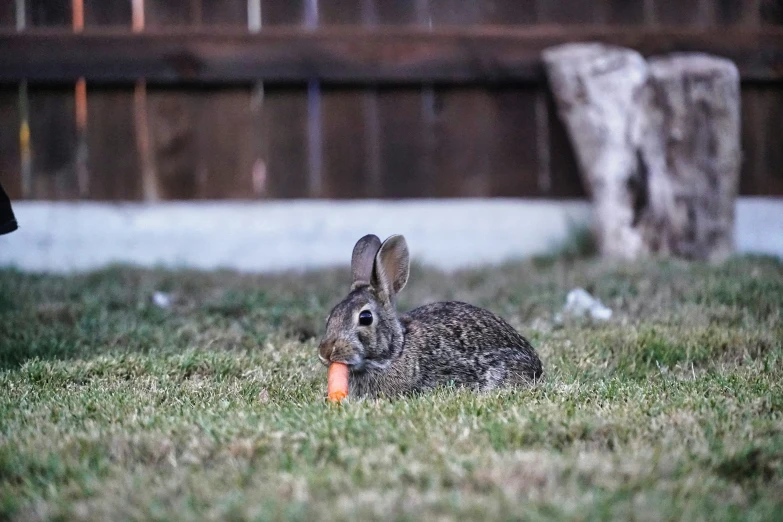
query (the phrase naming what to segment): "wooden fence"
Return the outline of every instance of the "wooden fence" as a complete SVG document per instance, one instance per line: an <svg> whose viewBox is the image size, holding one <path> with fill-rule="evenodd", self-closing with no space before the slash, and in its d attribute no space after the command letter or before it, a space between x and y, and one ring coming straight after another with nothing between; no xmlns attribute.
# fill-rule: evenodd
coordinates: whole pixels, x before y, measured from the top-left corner
<svg viewBox="0 0 783 522"><path fill-rule="evenodd" d="M148 200L241 198L582 197L583 193L569 141L555 113L538 58L542 48L567 41L594 40L631 46L648 55L673 51L706 51L734 59L743 77L743 168L741 190L745 195L783 195L783 1L779 0L166 0L3 0L0 4L0 181L13 198L38 199Z"/></svg>

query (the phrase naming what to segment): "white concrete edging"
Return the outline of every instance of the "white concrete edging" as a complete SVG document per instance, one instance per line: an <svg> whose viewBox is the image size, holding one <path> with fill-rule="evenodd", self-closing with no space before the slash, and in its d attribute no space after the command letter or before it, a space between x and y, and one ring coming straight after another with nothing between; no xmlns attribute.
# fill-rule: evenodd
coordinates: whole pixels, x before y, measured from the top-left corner
<svg viewBox="0 0 783 522"><path fill-rule="evenodd" d="M457 200L348 201L198 202L133 203L55 202L15 202L13 207L21 228L0 238L0 266L14 266L27 271L68 272L95 269L111 263L207 269L226 268L252 272L305 269L348 264L354 241L370 231L384 238L396 232L407 237L413 259L445 269L500 262L509 259L547 253L567 240L573 230L589 226L591 209L586 201L482 199ZM741 198L737 204L735 241L739 252L755 252L783 256L783 199Z"/></svg>

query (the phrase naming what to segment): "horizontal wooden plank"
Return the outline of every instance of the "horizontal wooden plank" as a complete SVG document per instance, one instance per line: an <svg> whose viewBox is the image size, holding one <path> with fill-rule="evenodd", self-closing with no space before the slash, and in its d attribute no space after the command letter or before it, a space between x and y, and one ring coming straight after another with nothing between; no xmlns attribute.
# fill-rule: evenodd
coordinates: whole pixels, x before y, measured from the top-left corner
<svg viewBox="0 0 783 522"><path fill-rule="evenodd" d="M18 34L3 30L0 35L0 82L11 82L26 78L31 81L50 82L71 82L81 76L92 82L131 82L143 77L153 83L197 83L301 82L311 79L334 83L379 84L432 82L453 83L526 83L542 81L540 53L546 47L570 41L598 41L631 47L647 55L680 51L702 51L729 58L739 65L744 81L783 81L783 28L707 30L697 29L618 27L564 27L548 26L526 27L481 26L427 31L414 28L328 28L307 32L290 28L273 28L254 34L225 30L172 31L135 34L113 30L96 30L77 35L58 30L39 30Z"/></svg>

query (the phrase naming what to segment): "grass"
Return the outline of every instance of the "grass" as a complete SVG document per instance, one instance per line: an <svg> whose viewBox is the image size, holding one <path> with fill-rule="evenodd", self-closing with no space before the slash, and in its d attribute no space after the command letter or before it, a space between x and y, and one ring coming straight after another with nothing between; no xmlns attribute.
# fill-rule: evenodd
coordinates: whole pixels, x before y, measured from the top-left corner
<svg viewBox="0 0 783 522"><path fill-rule="evenodd" d="M315 344L327 311L346 290L347 272L330 271L301 275L249 276L226 272L149 271L118 267L74 278L0 272L0 520L336 520L340 519L663 520L781 520L783 514L783 263L767 258L737 258L719 267L670 261L613 265L598 261L542 259L450 274L415 266L400 306L404 309L438 299L462 299L498 312L529 337L542 356L546 378L535 389L479 394L450 389L399 401L365 401L336 406L324 404L325 370L317 361ZM573 320L557 325L552 319L573 286L583 286L616 311L605 325ZM174 303L166 310L152 304L155 291L169 292Z"/></svg>

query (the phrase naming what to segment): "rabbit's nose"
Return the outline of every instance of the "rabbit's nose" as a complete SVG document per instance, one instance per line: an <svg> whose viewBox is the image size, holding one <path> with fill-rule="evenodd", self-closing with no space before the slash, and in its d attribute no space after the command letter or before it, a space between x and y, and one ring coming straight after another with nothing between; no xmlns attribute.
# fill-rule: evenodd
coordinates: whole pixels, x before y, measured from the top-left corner
<svg viewBox="0 0 783 522"><path fill-rule="evenodd" d="M319 344L319 355L323 361L329 361L333 353L334 349L334 342L329 341L325 341Z"/></svg>

